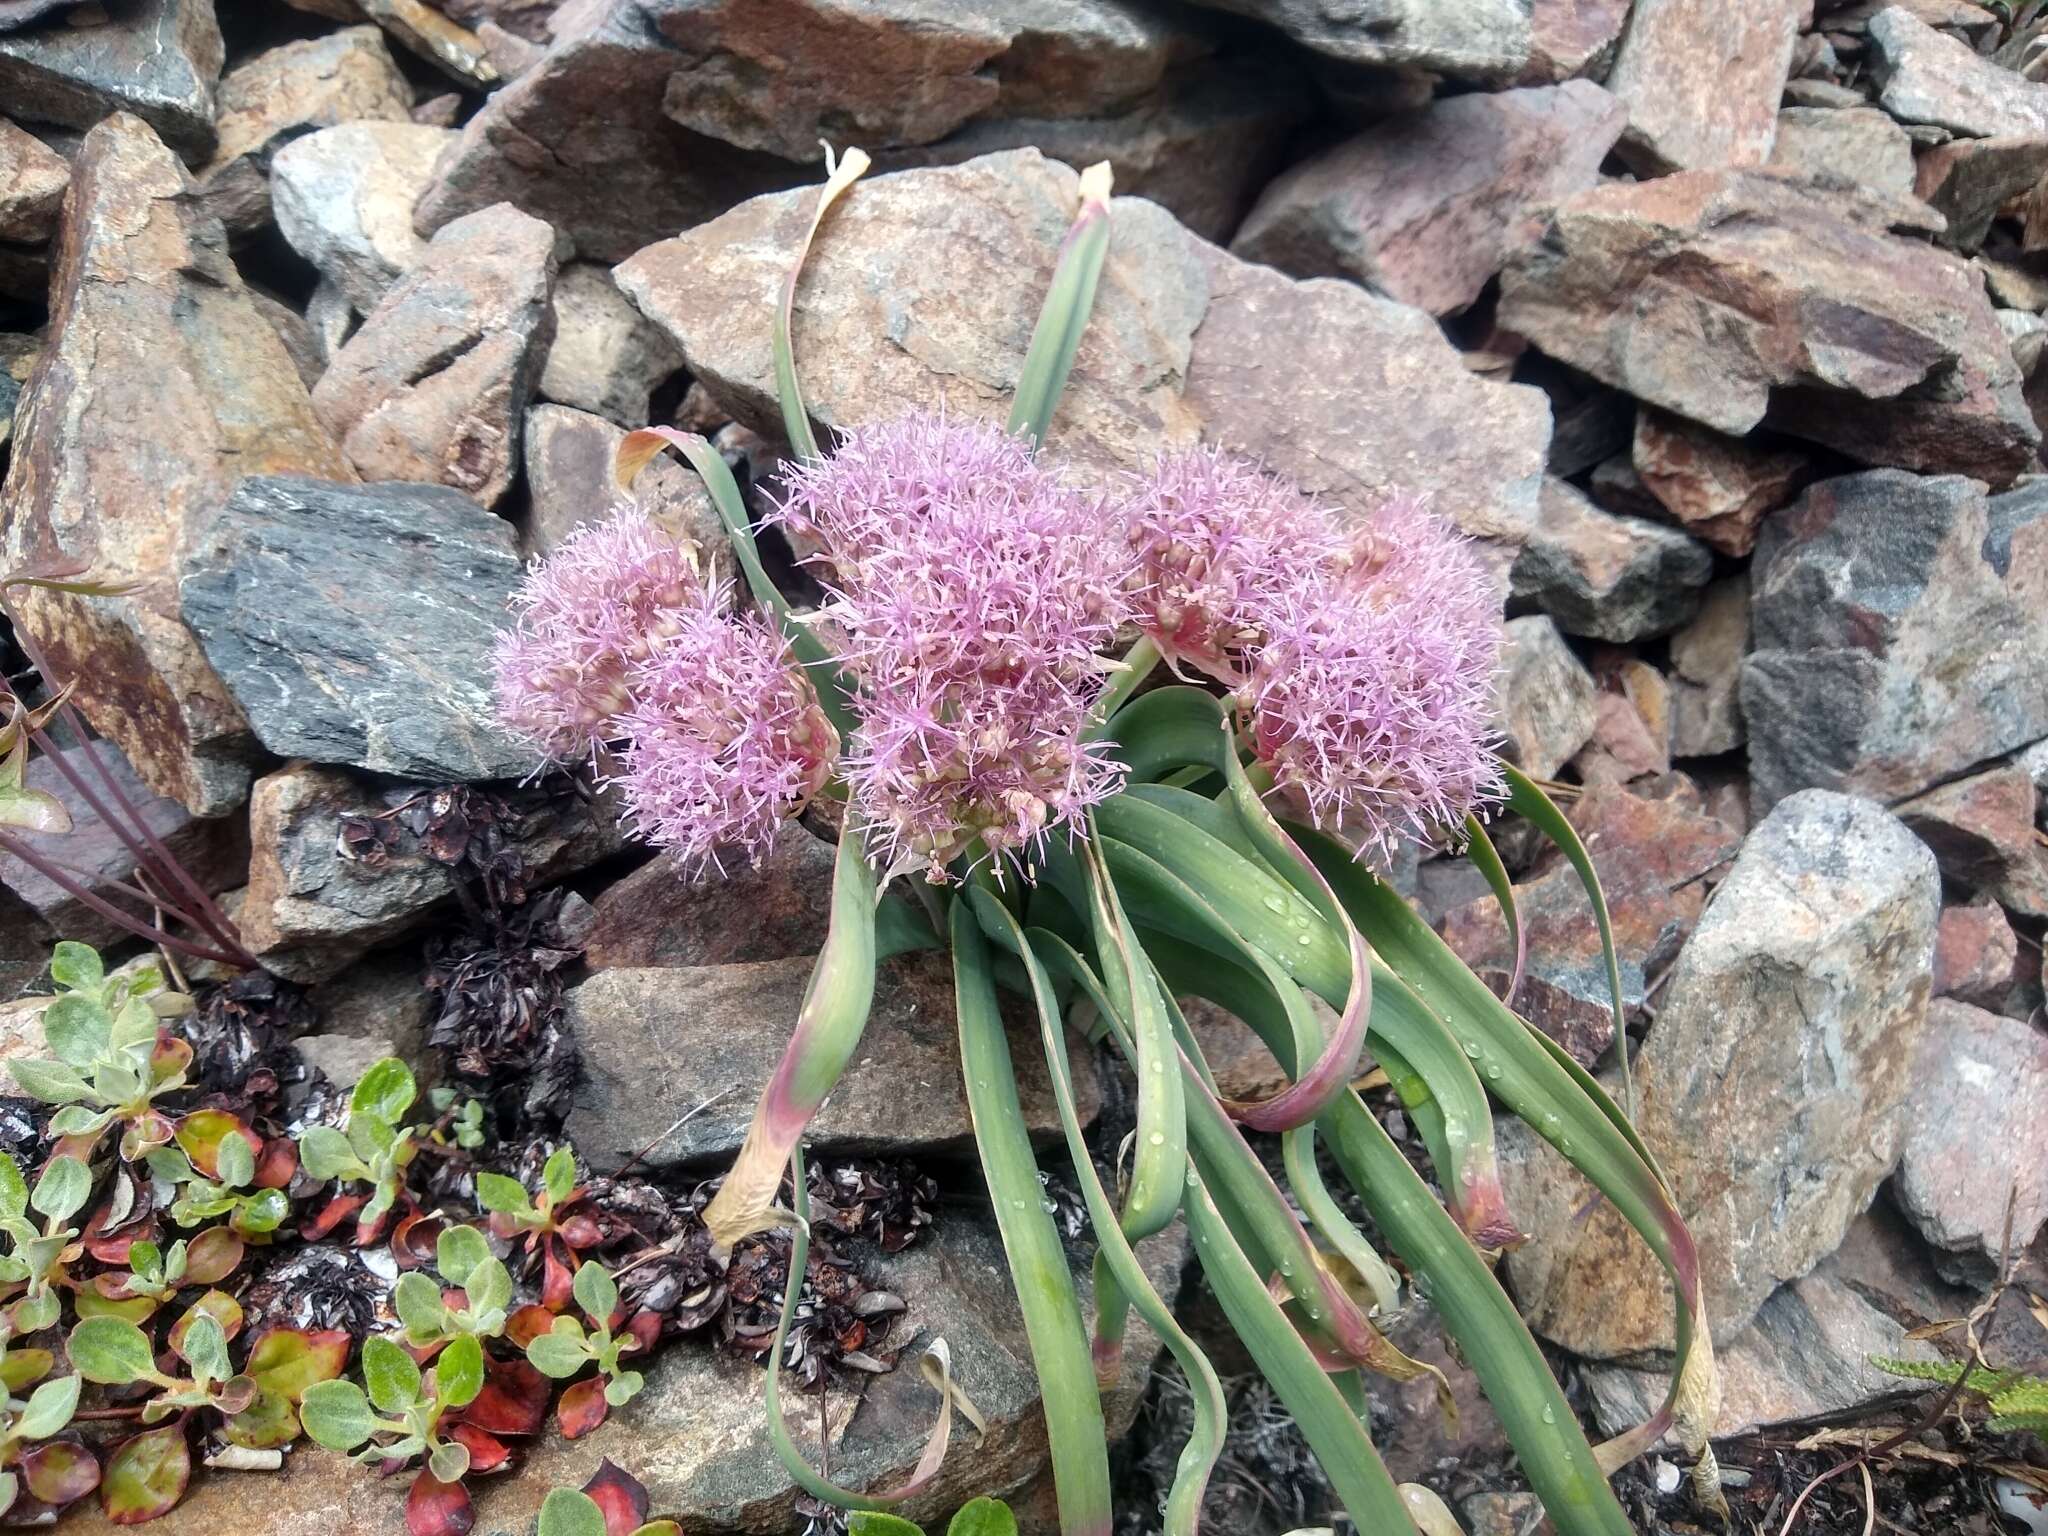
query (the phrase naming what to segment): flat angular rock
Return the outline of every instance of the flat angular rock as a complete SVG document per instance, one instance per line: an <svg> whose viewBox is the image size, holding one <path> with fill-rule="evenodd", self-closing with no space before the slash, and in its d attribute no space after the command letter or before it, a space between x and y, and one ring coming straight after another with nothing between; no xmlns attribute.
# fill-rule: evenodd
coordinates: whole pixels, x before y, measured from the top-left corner
<svg viewBox="0 0 2048 1536"><path fill-rule="evenodd" d="M737 1152L750 1121L755 1097L773 1074L804 995L815 957L801 956L755 963L601 971L569 991L567 1007L585 1070L565 1129L583 1157L600 1170L616 1169L653 1144L639 1159L652 1169L714 1163ZM960 1066L950 967L944 957L926 953L885 961L861 1046L806 1136L823 1153L928 1155L971 1151L971 1126ZM1009 1020L1025 1122L1040 1141L1057 1140L1059 1123L1035 1023L1017 1009ZM1072 1052L1078 1108L1085 1123L1093 1120L1100 1101L1091 1054L1077 1045ZM655 1059L665 1064L658 1075L647 1070Z"/></svg>
<svg viewBox="0 0 2048 1536"><path fill-rule="evenodd" d="M605 890L594 902L594 921L585 943L586 963L594 970L713 966L772 961L815 955L823 945L829 925L834 848L795 822L788 822L760 868L736 867L723 876L693 882L667 858L657 858Z"/></svg>
<svg viewBox="0 0 2048 1536"><path fill-rule="evenodd" d="M2026 769L2011 763L1947 783L1898 806L1898 814L1934 851L1946 880L1990 896L2013 913L2030 917L2048 917L2048 850L2035 837L2036 791Z"/></svg>
<svg viewBox="0 0 2048 1536"><path fill-rule="evenodd" d="M286 240L336 286L355 310L364 314L374 309L398 278L416 264L428 244L413 231L413 210L441 154L457 137L454 130L407 122L353 122L313 132L281 148L272 164L271 193L277 223Z"/></svg>
<svg viewBox="0 0 2048 1536"><path fill-rule="evenodd" d="M1915 167L1912 139L1887 113L1861 104L1850 107L1787 106L1779 111L1775 136L1767 164L1810 179L1842 178L1886 198L1908 194L1914 191Z"/></svg>
<svg viewBox="0 0 2048 1536"><path fill-rule="evenodd" d="M526 555L545 555L581 524L606 519L632 503L678 535L693 540L717 568L733 577L727 538L702 479L667 455L655 460L638 476L629 495L617 488L612 467L625 430L602 418L564 406L538 405L527 413L524 452L529 504L520 542Z"/></svg>
<svg viewBox="0 0 2048 1536"><path fill-rule="evenodd" d="M1729 5L1720 0L1637 0L1607 85L1627 105L1629 120L1624 149L1648 173L1760 164L1769 156L1776 127L1776 117L1800 26L1801 0L1759 0Z"/></svg>
<svg viewBox="0 0 2048 1536"><path fill-rule="evenodd" d="M251 796L249 884L238 918L245 940L268 971L306 985L336 978L365 953L422 925L453 906L460 877L450 866L431 857L392 815L394 807L434 792L425 786L386 787L349 772L298 763L258 779ZM559 879L617 851L622 843L603 801L593 807L573 796L518 790L504 799L512 813L506 844L522 858L537 884ZM390 842L369 835L343 837L346 824L390 832Z"/></svg>
<svg viewBox="0 0 2048 1536"><path fill-rule="evenodd" d="M1683 530L1725 554L1746 557L1754 547L1758 527L1765 516L1789 503L1811 474L1811 458L1791 448L1729 437L1670 413L1644 408L1637 413L1630 460L1645 491Z"/></svg>
<svg viewBox="0 0 2048 1536"><path fill-rule="evenodd" d="M554 334L539 384L540 398L585 410L627 427L642 427L649 422L649 396L654 388L681 368L681 355L664 331L643 317L618 289L606 267L574 262L561 270L553 293Z"/></svg>
<svg viewBox="0 0 2048 1536"><path fill-rule="evenodd" d="M1973 137L2040 136L2048 132L2048 85L2037 83L1976 53L1968 44L1931 26L1902 6L1891 6L1874 16L1867 27L1874 73L1882 88L1879 103L1900 122L1933 125Z"/></svg>
<svg viewBox="0 0 2048 1536"><path fill-rule="evenodd" d="M1506 623L1502 662L1497 683L1499 728L1504 738L1504 751L1531 777L1550 780L1590 739L1596 722L1596 683L1565 642L1556 625L1548 616L1530 615Z"/></svg>
<svg viewBox="0 0 2048 1536"><path fill-rule="evenodd" d="M1600 163L1623 128L1625 109L1597 85L1576 80L1565 85L1441 98L1418 116L1393 120L1293 167L1270 184L1232 243L1232 252L1302 277L1349 276L1396 299L1442 316L1468 307L1514 251L1538 238L1548 204L1597 182Z"/></svg>
<svg viewBox="0 0 2048 1536"><path fill-rule="evenodd" d="M1934 959L1933 988L1935 996L1994 1011L2000 1009L2013 988L2019 956L2017 936L2000 905L1986 897L1965 905L1946 906L1941 916Z"/></svg>
<svg viewBox="0 0 2048 1536"><path fill-rule="evenodd" d="M1974 251L1983 243L1993 221L2011 199L2034 188L2048 170L2048 128L2031 137L1958 140L1926 150L1917 160L1915 194L1945 215L1947 226L1940 239L1957 250Z"/></svg>
<svg viewBox="0 0 2048 1536"><path fill-rule="evenodd" d="M1825 444L1865 462L1968 473L2002 486L2033 461L2039 435L2020 390L2020 375L1975 275L1958 257L1889 233L1910 211L1760 172L1693 171L1636 184L1610 183L1562 203L1543 242L1512 259L1503 277L1499 321L1548 353L1646 401L1736 437L1762 424Z"/></svg>
<svg viewBox="0 0 2048 1536"><path fill-rule="evenodd" d="M0 240L36 245L49 238L55 230L63 194L71 179L67 161L25 130L0 117Z"/></svg>
<svg viewBox="0 0 2048 1536"><path fill-rule="evenodd" d="M1659 777L1671 771L1669 690L1661 672L1650 664L1631 658L1617 667L1602 666L1600 681L1604 684L1596 699L1594 733L1570 765L1582 783L1589 786L1623 785L1639 779Z"/></svg>
<svg viewBox="0 0 2048 1536"><path fill-rule="evenodd" d="M1712 557L1698 541L1667 527L1606 512L1566 481L1546 479L1539 522L1514 562L1511 584L1513 597L1533 601L1567 633L1623 643L1665 633L1687 622L1698 608L1699 593L1713 573Z"/></svg>
<svg viewBox="0 0 2048 1536"><path fill-rule="evenodd" d="M292 473L348 480L352 473L315 416L293 361L235 272L220 224L195 211L183 167L141 119L119 114L88 133L76 163L59 252L47 352L21 405L0 512L10 570L41 562L89 563L98 579L147 583L128 597L88 599L30 590L16 598L27 624L98 730L116 744L149 786L201 815L220 814L246 793L253 739L242 713L178 618L174 576L187 521L212 512L243 474Z"/></svg>
<svg viewBox="0 0 2048 1536"><path fill-rule="evenodd" d="M104 0L97 25L51 24L0 34L0 102L12 116L86 131L113 113L130 112L150 125L164 141L195 161L211 154L215 141L216 92L225 52L212 0Z"/></svg>
<svg viewBox="0 0 2048 1536"><path fill-rule="evenodd" d="M1517 83L1547 84L1582 76L1602 78L1626 25L1632 0L1532 0L1530 57Z"/></svg>
<svg viewBox="0 0 2048 1536"><path fill-rule="evenodd" d="M520 777L537 765L534 751L505 735L495 721L490 668L491 646L521 572L510 526L451 489L419 485L345 486L303 479L254 478L244 481L217 516L194 533L181 580L182 613L267 748L275 754L437 782Z"/></svg>
<svg viewBox="0 0 2048 1536"><path fill-rule="evenodd" d="M277 150L292 137L309 130L361 119L409 123L414 91L393 60L377 27L359 26L280 45L239 64L222 78L219 91L218 143L211 159L196 175L209 208L233 231L254 231L269 221L271 207L269 169Z"/></svg>
<svg viewBox="0 0 2048 1536"><path fill-rule="evenodd" d="M1707 589L1697 617L1671 638L1671 753L1678 758L1711 756L1734 750L1746 741L1740 698L1741 666L1750 644L1750 602L1747 572L1716 582Z"/></svg>
<svg viewBox="0 0 2048 1536"><path fill-rule="evenodd" d="M1932 1003L1904 1113L1905 1133L1893 1195L1928 1242L1986 1279L2003 1263L2009 1201L2013 1252L2024 1252L2048 1218L2048 1037L2028 1022L2004 1017L1946 998Z"/></svg>
<svg viewBox="0 0 2048 1536"><path fill-rule="evenodd" d="M314 407L359 473L368 481L410 480L450 486L492 506L504 495L516 471L524 412L543 365L553 323L549 300L556 269L553 232L546 225L510 206L496 206L445 226L341 349L313 393Z"/></svg>
<svg viewBox="0 0 2048 1536"><path fill-rule="evenodd" d="M1662 795L1638 795L1617 787L1593 786L1573 804L1569 816L1592 857L1612 914L1625 1010L1639 1020L1651 982L1669 966L1700 914L1704 878L1734 856L1742 838L1706 811L1696 790L1682 780L1664 781ZM1612 998L1601 940L1583 883L1575 869L1553 861L1542 873L1516 886L1517 906L1529 947L1522 983L1512 1001L1517 1011L1588 1067L1606 1054L1613 1040ZM1498 991L1513 975L1514 953L1495 900L1490 893L1449 914L1440 928L1447 942Z"/></svg>
<svg viewBox="0 0 2048 1536"><path fill-rule="evenodd" d="M1048 441L1053 452L1090 465L1144 465L1164 446L1203 439L1256 457L1337 505L1363 509L1402 486L1429 492L1435 510L1506 556L1534 522L1549 412L1540 391L1473 378L1427 315L1336 282L1297 282L1206 245L1148 202L1117 200L1116 228L1093 316ZM823 427L847 428L924 405L996 420L1006 416L1045 282L1076 204L1076 173L1026 150L864 181L814 251L796 311L795 344L804 361L807 404ZM616 269L621 288L678 340L691 373L747 426L780 433L766 327L813 197L806 192L765 197L640 253ZM852 338L891 335L882 352Z"/></svg>
<svg viewBox="0 0 2048 1536"><path fill-rule="evenodd" d="M98 741L92 749L165 850L210 893L216 894L243 883L248 862L247 831L239 816L197 819L177 802L151 793L117 751ZM17 831L23 842L46 858L70 867L66 871L100 896L130 910L139 910L132 900L114 890L116 883L134 881L135 862L125 846L44 753L31 756L26 784L54 794L71 814L72 831L61 835ZM0 882L29 908L46 941L65 938L103 948L131 941L130 931L110 921L39 872L9 854L0 854ZM109 794L79 746L60 748L63 759L75 767L104 804Z"/></svg>
<svg viewBox="0 0 2048 1536"><path fill-rule="evenodd" d="M1988 500L1978 484L1958 477L1922 478L1895 471L1872 471L1821 482L1766 526L1752 571L1753 650L1744 667L1742 697L1754 794L1761 808L1806 785L1846 789L1892 802L2048 736L2048 675L2039 664L2048 633L2048 491L2034 485Z"/></svg>
<svg viewBox="0 0 2048 1536"><path fill-rule="evenodd" d="M1869 800L1810 790L1780 803L1752 833L1681 954L1635 1067L1641 1136L1661 1162L1698 1244L1706 1314L1717 1336L1734 1337L1779 1284L1805 1275L1835 1247L1892 1169L1902 1138L1896 1113L1910 1086L1925 1017L1940 884L1932 856L1896 819ZM1592 1200L1592 1187L1517 1121L1504 1129L1502 1149L1510 1206L1531 1240L1506 1261L1516 1294L1530 1325L1564 1348L1601 1359L1672 1345L1669 1291L1661 1271L1608 1203Z"/></svg>
<svg viewBox="0 0 2048 1536"><path fill-rule="evenodd" d="M1515 76L1528 61L1531 43L1529 6L1516 0L1368 0L1361 4L1332 5L1323 0L1198 0L1203 4L1264 20L1315 52L1352 64L1411 67L1440 72L1461 79L1496 81Z"/></svg>

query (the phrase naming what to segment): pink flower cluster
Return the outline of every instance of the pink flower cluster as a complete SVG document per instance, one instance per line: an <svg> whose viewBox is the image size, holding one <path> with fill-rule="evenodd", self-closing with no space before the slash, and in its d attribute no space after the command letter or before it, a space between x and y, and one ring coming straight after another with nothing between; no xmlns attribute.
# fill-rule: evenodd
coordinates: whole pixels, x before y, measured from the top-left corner
<svg viewBox="0 0 2048 1536"><path fill-rule="evenodd" d="M694 548L669 536L634 510L583 527L529 572L515 600L517 623L498 638L495 685L502 719L550 758L605 757L614 748L628 819L639 833L692 867L718 866L722 851L736 848L757 864L771 848L783 820L799 812L830 774L837 738L782 636L758 616L730 617L731 593L706 583Z"/></svg>
<svg viewBox="0 0 2048 1536"><path fill-rule="evenodd" d="M1497 791L1491 690L1501 633L1498 597L1466 541L1411 499L1389 499L1364 523L1352 524L1256 466L1206 449L1169 454L1125 491L1122 517L1140 564L1136 597L1139 624L1169 660L1194 666L1233 689L1258 759L1272 769L1276 788L1319 824L1383 863L1403 839L1436 837Z"/></svg>
<svg viewBox="0 0 2048 1536"><path fill-rule="evenodd" d="M892 871L923 866L934 876L978 840L990 854L1026 860L1049 833L1074 827L1088 808L1116 790L1122 770L1100 745L1082 739L1105 672L1102 656L1128 615L1128 560L1112 538L1101 502L1074 492L1031 456L1028 444L987 425L918 414L849 434L829 459L795 469L777 519L797 540L822 550L810 560L829 592L820 627L859 686L860 729L841 770Z"/></svg>

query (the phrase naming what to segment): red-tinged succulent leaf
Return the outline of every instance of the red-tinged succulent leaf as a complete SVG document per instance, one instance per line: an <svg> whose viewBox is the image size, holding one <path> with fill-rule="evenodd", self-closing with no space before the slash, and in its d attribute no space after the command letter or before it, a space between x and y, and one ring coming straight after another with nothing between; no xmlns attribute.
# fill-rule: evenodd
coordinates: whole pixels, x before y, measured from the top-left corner
<svg viewBox="0 0 2048 1536"><path fill-rule="evenodd" d="M203 1293L172 1326L167 1341L172 1351L180 1351L184 1338L196 1316L203 1312L212 1316L219 1322L227 1339L232 1340L237 1336L243 1323L244 1313L240 1303L224 1292L214 1289Z"/></svg>
<svg viewBox="0 0 2048 1536"><path fill-rule="evenodd" d="M188 1242L185 1283L211 1286L224 1279L238 1267L246 1252L245 1244L232 1230L223 1226L203 1230Z"/></svg>
<svg viewBox="0 0 2048 1536"><path fill-rule="evenodd" d="M552 1312L563 1312L573 1301L573 1266L567 1262L559 1245L551 1241L543 1246L543 1278L540 1303Z"/></svg>
<svg viewBox="0 0 2048 1536"><path fill-rule="evenodd" d="M395 1221L403 1219L406 1211L388 1208L373 1219L358 1218L354 1236L355 1245L359 1247L370 1247L376 1245L392 1227Z"/></svg>
<svg viewBox="0 0 2048 1536"><path fill-rule="evenodd" d="M101 1469L97 1458L89 1448L75 1441L57 1440L38 1446L22 1457L19 1473L29 1494L44 1504L60 1508L92 1493L101 1483Z"/></svg>
<svg viewBox="0 0 2048 1536"><path fill-rule="evenodd" d="M411 1536L467 1536L474 1524L474 1508L466 1488L460 1483L442 1483L423 1470L415 1479L406 1502L406 1523Z"/></svg>
<svg viewBox="0 0 2048 1536"><path fill-rule="evenodd" d="M644 1310L634 1314L626 1323L624 1331L631 1342L622 1349L622 1353L646 1352L652 1349L658 1341L662 1325L661 1315L652 1311Z"/></svg>
<svg viewBox="0 0 2048 1536"><path fill-rule="evenodd" d="M368 1202L367 1194L353 1193L334 1195L315 1216L301 1227L301 1236L305 1241L314 1242L326 1237Z"/></svg>
<svg viewBox="0 0 2048 1536"><path fill-rule="evenodd" d="M212 1395L213 1406L224 1415L231 1416L238 1414L248 1408L257 1400L260 1388L248 1375L237 1375L224 1382L218 1383Z"/></svg>
<svg viewBox="0 0 2048 1536"><path fill-rule="evenodd" d="M146 1157L148 1153L171 1142L175 1133L175 1124L170 1118L155 1110L146 1110L125 1122L120 1145L121 1158L129 1162L136 1162Z"/></svg>
<svg viewBox="0 0 2048 1536"><path fill-rule="evenodd" d="M108 1298L94 1288L82 1287L74 1295L74 1307L79 1318L104 1317L117 1317L140 1326L156 1313L160 1304L156 1299L148 1297Z"/></svg>
<svg viewBox="0 0 2048 1536"><path fill-rule="evenodd" d="M16 1348L8 1350L0 1362L0 1384L11 1394L18 1394L20 1390L40 1380L49 1373L55 1362L51 1351L38 1348Z"/></svg>
<svg viewBox="0 0 2048 1536"><path fill-rule="evenodd" d="M603 1241L603 1230L590 1215L578 1213L557 1221L557 1232L572 1249L582 1250L595 1246Z"/></svg>
<svg viewBox="0 0 2048 1536"><path fill-rule="evenodd" d="M187 1041L161 1032L151 1059L152 1085L160 1084L188 1072L193 1058L193 1048Z"/></svg>
<svg viewBox="0 0 2048 1536"><path fill-rule="evenodd" d="M539 1304L529 1304L520 1307L511 1313L506 1322L506 1338L523 1352L533 1339L551 1331L555 1314Z"/></svg>
<svg viewBox="0 0 2048 1536"><path fill-rule="evenodd" d="M264 1151L264 1141L229 1112L214 1109L202 1109L182 1117L176 1128L176 1141L196 1170L211 1180L219 1177L218 1159L219 1147L227 1135L240 1134L246 1141L253 1159Z"/></svg>
<svg viewBox="0 0 2048 1536"><path fill-rule="evenodd" d="M222 1432L232 1444L255 1450L279 1448L297 1438L301 1431L301 1425L291 1400L281 1393L267 1388L259 1391L250 1404L227 1419Z"/></svg>
<svg viewBox="0 0 2048 1536"><path fill-rule="evenodd" d="M90 1165L95 1149L105 1134L105 1127L100 1130L83 1134L62 1137L52 1144L50 1155L52 1159L63 1157L70 1157Z"/></svg>
<svg viewBox="0 0 2048 1536"><path fill-rule="evenodd" d="M477 1398L460 1410L461 1420L495 1435L528 1436L538 1433L544 1422L553 1384L524 1358L505 1360L487 1358L485 1383Z"/></svg>
<svg viewBox="0 0 2048 1536"><path fill-rule="evenodd" d="M438 1216L415 1210L400 1220L393 1229L390 1246L394 1259L402 1270L430 1267L434 1264L439 1234L447 1224Z"/></svg>
<svg viewBox="0 0 2048 1536"><path fill-rule="evenodd" d="M463 1445L470 1453L470 1474L483 1475L495 1472L506 1466L510 1457L510 1448L494 1435L472 1424L459 1422L450 1427L447 1438Z"/></svg>
<svg viewBox="0 0 2048 1536"><path fill-rule="evenodd" d="M122 1301L133 1299L129 1285L137 1278L131 1271L110 1271L92 1277L90 1284L98 1296L107 1301Z"/></svg>
<svg viewBox="0 0 2048 1536"><path fill-rule="evenodd" d="M295 1405L309 1386L340 1377L347 1365L352 1336L345 1330L309 1332L286 1327L273 1327L258 1335L251 1345L243 1370L264 1390L277 1393Z"/></svg>
<svg viewBox="0 0 2048 1536"><path fill-rule="evenodd" d="M646 1522L649 1496L644 1486L606 1457L581 1490L598 1505L605 1518L607 1536L630 1536Z"/></svg>
<svg viewBox="0 0 2048 1536"><path fill-rule="evenodd" d="M253 1184L257 1189L282 1189L287 1187L297 1172L299 1161L297 1146L289 1137L281 1136L269 1139L258 1158Z"/></svg>
<svg viewBox="0 0 2048 1536"><path fill-rule="evenodd" d="M167 1512L180 1501L190 1480L192 1464L190 1450L182 1426L175 1424L136 1435L122 1443L108 1460L99 1489L103 1508L112 1524L141 1524Z"/></svg>
<svg viewBox="0 0 2048 1536"><path fill-rule="evenodd" d="M604 1396L604 1382L600 1376L572 1384L564 1391L557 1405L557 1417L559 1428L566 1439L575 1440L592 1431L604 1422L609 1408Z"/></svg>

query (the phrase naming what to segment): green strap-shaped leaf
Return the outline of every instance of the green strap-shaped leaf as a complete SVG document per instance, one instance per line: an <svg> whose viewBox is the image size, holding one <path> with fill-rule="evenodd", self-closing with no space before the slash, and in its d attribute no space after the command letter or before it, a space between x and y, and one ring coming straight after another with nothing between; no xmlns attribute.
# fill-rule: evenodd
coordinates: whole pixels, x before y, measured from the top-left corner
<svg viewBox="0 0 2048 1536"><path fill-rule="evenodd" d="M1008 431L1030 437L1034 446L1042 444L1088 323L1109 241L1110 168L1105 161L1082 172L1080 184L1081 207L1064 243L1024 361L1008 425Z"/></svg>
<svg viewBox="0 0 2048 1536"><path fill-rule="evenodd" d="M1180 1455L1163 1514L1167 1536L1194 1536L1209 1476L1221 1448L1225 1427L1226 1400L1212 1365L1190 1338L1152 1286L1123 1230L1119 1214L1095 1167L1076 1108L1063 1027L1050 979L1014 916L981 889L970 893L981 926L1023 963L1040 1020L1041 1037L1070 1158L1098 1240L1098 1276L1106 1269L1119 1297L1137 1310L1165 1343L1181 1367L1191 1395L1194 1426ZM1185 1156L1175 1182L1184 1178Z"/></svg>
<svg viewBox="0 0 2048 1536"><path fill-rule="evenodd" d="M818 695L820 705L844 741L858 725L849 705L851 690L826 647L811 627L800 620L766 573L739 489L724 459L704 437L666 427L651 427L629 432L615 454L614 475L620 486L629 486L638 473L665 447L675 448L703 479L755 601L774 617Z"/></svg>
<svg viewBox="0 0 2048 1536"><path fill-rule="evenodd" d="M988 948L968 901L954 901L950 924L962 1064L975 1137L1042 1394L1063 1536L1108 1536L1112 1523L1106 1433L1087 1338L1064 1248L1043 1198L996 997Z"/></svg>
<svg viewBox="0 0 2048 1536"><path fill-rule="evenodd" d="M787 440L800 459L816 460L820 452L801 393L795 365L792 336L792 318L798 282L819 228L835 200L869 168L870 160L864 151L851 147L835 162L830 146L826 146L827 181L820 187L812 218L788 272L773 328L772 345L777 391Z"/></svg>
<svg viewBox="0 0 2048 1536"><path fill-rule="evenodd" d="M1575 828L1538 785L1514 767L1503 764L1503 773L1509 787L1509 806L1538 828L1564 855L1579 876L1592 907L1608 977L1615 1030L1615 1046L1627 1116L1632 1123L1637 1108L1627 1041L1625 1005L1610 915L1595 868Z"/></svg>
<svg viewBox="0 0 2048 1536"><path fill-rule="evenodd" d="M1527 936L1522 924L1513 885L1499 854L1482 824L1476 816L1467 815L1464 823L1467 840L1467 856L1486 881L1495 898L1509 931L1514 960L1503 1001L1512 1007L1525 970L1527 954Z"/></svg>

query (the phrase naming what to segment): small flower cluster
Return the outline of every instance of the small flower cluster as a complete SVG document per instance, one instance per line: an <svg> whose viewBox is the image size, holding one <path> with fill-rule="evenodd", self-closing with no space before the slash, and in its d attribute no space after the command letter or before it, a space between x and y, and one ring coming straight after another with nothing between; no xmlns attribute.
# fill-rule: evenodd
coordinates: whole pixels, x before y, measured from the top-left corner
<svg viewBox="0 0 2048 1536"><path fill-rule="evenodd" d="M670 537L636 510L578 529L528 575L515 599L519 621L499 638L495 680L501 716L511 728L553 758L602 757L614 747L629 821L640 834L692 867L716 866L723 850L736 848L758 863L772 845L783 820L801 810L828 777L838 743L809 682L791 661L786 640L757 615L733 617L730 589L706 581L694 547Z"/></svg>
<svg viewBox="0 0 2048 1536"><path fill-rule="evenodd" d="M848 435L830 458L795 470L777 519L794 535L822 549L812 560L830 595L820 621L859 686L861 729L841 769L892 870L923 865L935 874L977 841L991 854L1024 857L1055 829L1068 828L1119 786L1120 765L1083 735L1104 675L1102 655L1129 614L1126 558L1104 532L1102 504L1070 489L1031 456L1027 443L986 425L915 415Z"/></svg>

